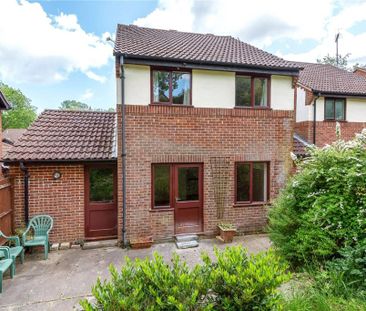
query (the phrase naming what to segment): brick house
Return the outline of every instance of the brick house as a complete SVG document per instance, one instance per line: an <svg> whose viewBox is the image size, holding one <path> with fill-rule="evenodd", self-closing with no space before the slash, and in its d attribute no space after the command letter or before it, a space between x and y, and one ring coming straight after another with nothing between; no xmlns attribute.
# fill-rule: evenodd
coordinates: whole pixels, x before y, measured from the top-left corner
<svg viewBox="0 0 366 311"><path fill-rule="evenodd" d="M96 112L45 111L23 135L7 155L11 175L14 179L16 226L24 225L26 211L30 216L45 212L55 218L55 225L51 238L57 242L119 237L121 241L135 244L170 239L175 235L193 233L210 236L216 234L217 224L224 221L233 223L243 233L262 231L266 224L267 206L283 186L292 168L290 153L293 147L295 113L296 81L302 66L282 59L231 37L152 29L134 26L118 25L114 51L117 95L117 114ZM27 182L29 193L27 201L24 192Z"/></svg>
<svg viewBox="0 0 366 311"><path fill-rule="evenodd" d="M323 146L336 140L336 123L339 122L341 131L341 138L345 140L351 139L364 128L366 128L366 80L362 73L350 72L330 65L307 63L297 63L304 68L300 73L297 84L297 99L295 131L300 137L309 143L315 144L318 146Z"/></svg>

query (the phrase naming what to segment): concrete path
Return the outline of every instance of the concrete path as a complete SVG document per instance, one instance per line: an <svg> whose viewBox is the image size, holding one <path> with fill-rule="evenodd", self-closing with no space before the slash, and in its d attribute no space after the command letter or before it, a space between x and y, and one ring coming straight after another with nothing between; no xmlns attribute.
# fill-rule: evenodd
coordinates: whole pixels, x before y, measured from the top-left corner
<svg viewBox="0 0 366 311"><path fill-rule="evenodd" d="M78 302L82 298L91 296L91 287L99 276L103 279L108 278L108 266L112 263L118 267L124 263L124 257L128 256L132 259L150 257L154 251L159 252L167 262L176 251L191 267L200 261L200 253L204 251L213 254L213 246L223 248L230 245L241 244L253 253L268 249L270 245L267 235L248 235L250 236L235 237L233 244L223 244L215 239L209 239L201 240L198 248L181 250L177 250L174 243L155 244L150 249L134 250L126 250L115 247L89 250L73 249L51 252L47 261L43 260L42 254L27 255L24 266L18 263L16 276L11 280L7 275L3 283L3 292L0 296L0 310L72 310L79 307Z"/></svg>

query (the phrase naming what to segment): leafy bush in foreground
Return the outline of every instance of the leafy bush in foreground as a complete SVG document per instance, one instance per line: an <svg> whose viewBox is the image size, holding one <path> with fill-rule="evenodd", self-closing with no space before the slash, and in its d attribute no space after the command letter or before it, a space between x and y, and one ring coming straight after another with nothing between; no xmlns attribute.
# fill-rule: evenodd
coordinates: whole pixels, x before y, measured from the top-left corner
<svg viewBox="0 0 366 311"><path fill-rule="evenodd" d="M343 253L350 249L358 248L366 240L366 131L360 134L353 140L347 143L340 141L320 149L316 148L310 151L310 157L299 164L299 171L290 181L274 204L270 212L270 238L281 254L295 266L301 266L307 263L323 263L341 257Z"/></svg>
<svg viewBox="0 0 366 311"><path fill-rule="evenodd" d="M247 256L246 252L241 246L227 248L222 252L215 250L216 260L211 260L207 255L203 255L203 264L197 265L191 269L175 255L171 264L165 263L162 257L155 252L153 259L137 260L133 262L128 259L119 274L114 266L110 266L111 280L102 282L98 280L92 291L97 303L93 305L85 300L80 303L85 310L221 310L272 310L281 309L281 301L277 289L280 284L289 279L289 275L286 271L286 265L271 251L255 255Z"/></svg>

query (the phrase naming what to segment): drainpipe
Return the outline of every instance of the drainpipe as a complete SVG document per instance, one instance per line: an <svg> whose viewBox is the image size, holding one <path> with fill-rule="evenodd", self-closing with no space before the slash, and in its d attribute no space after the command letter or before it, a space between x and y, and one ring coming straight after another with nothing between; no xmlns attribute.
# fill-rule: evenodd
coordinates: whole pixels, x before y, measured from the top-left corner
<svg viewBox="0 0 366 311"><path fill-rule="evenodd" d="M316 145L316 107L317 99L319 98L320 94L319 94L315 97L314 101L314 105L313 105L314 110L313 115L313 144Z"/></svg>
<svg viewBox="0 0 366 311"><path fill-rule="evenodd" d="M20 169L24 174L24 208L25 222L26 226L28 226L29 220L29 173L27 168L22 161L21 163L20 161Z"/></svg>
<svg viewBox="0 0 366 311"><path fill-rule="evenodd" d="M125 121L125 93L124 89L125 84L124 62L123 56L121 56L120 59L121 70L120 74L121 82L121 106L122 128L122 171L122 211L123 215L122 224L122 247L125 248L127 247L126 232L126 154L126 144Z"/></svg>

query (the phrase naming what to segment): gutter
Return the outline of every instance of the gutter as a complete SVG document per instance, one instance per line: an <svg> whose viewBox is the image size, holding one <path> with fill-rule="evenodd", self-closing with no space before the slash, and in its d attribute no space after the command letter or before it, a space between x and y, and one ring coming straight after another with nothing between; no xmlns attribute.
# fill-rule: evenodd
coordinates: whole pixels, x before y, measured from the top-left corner
<svg viewBox="0 0 366 311"><path fill-rule="evenodd" d="M125 116L125 82L124 63L124 59L122 55L120 57L120 62L121 70L120 74L121 82L121 107L122 129L122 135L121 139L122 147L122 201L122 247L125 248L127 247L126 232L126 154L126 149Z"/></svg>
<svg viewBox="0 0 366 311"><path fill-rule="evenodd" d="M25 222L26 226L28 226L29 220L29 173L28 169L24 164L23 162L20 162L20 169L24 174L24 212Z"/></svg>

